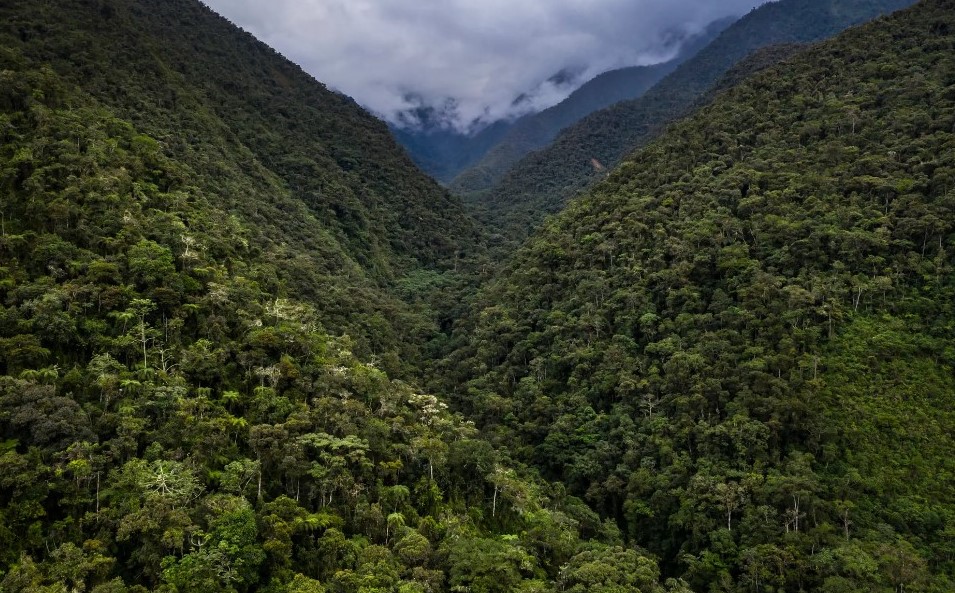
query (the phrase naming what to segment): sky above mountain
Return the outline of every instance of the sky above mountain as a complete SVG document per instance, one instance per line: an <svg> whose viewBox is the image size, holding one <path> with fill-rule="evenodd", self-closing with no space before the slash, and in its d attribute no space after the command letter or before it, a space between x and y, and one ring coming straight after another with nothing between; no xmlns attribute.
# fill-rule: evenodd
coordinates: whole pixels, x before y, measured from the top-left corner
<svg viewBox="0 0 955 593"><path fill-rule="evenodd" d="M408 112L420 107L433 108L440 118L462 131L550 106L564 98L580 84L599 73L614 68L662 61L674 56L683 37L698 32L710 22L731 15L741 15L767 0L504 0L236 0L205 0L209 6L284 54L322 82L348 95L389 121L409 121Z"/></svg>

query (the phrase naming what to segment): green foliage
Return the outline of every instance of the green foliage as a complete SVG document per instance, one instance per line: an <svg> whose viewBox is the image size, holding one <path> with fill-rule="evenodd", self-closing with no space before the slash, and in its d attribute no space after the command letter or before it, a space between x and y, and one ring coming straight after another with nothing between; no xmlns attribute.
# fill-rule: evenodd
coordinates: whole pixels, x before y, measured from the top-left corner
<svg viewBox="0 0 955 593"><path fill-rule="evenodd" d="M952 539L955 504L952 476L953 351L950 345L955 287L951 254L955 248L955 10L950 1L936 0L844 34L741 82L621 165L608 179L545 225L478 296L473 314L458 325L454 352L436 369L435 390L453 392L455 406L477 422L483 434L619 523L627 542L659 558L663 574L682 578L695 591L947 591L953 587ZM580 563L614 583L616 573L583 556Z"/></svg>
<svg viewBox="0 0 955 593"><path fill-rule="evenodd" d="M507 592L517 590L522 580L533 575L534 563L533 559L519 544L512 535L495 539L485 538L462 538L455 541L448 552L451 566L449 583L452 591L460 590L481 593Z"/></svg>
<svg viewBox="0 0 955 593"><path fill-rule="evenodd" d="M566 129L546 148L528 155L508 170L501 180L485 192L469 197L479 218L497 235L503 246L512 248L522 241L550 215L560 211L572 196L606 178L608 172L628 154L660 135L670 124L692 111L700 99L733 66L758 49L779 44L812 42L827 38L848 27L912 4L912 0L783 0L762 5L726 29L720 36L639 98L621 102L592 114Z"/></svg>
<svg viewBox="0 0 955 593"><path fill-rule="evenodd" d="M936 0L825 45L737 86L639 155L527 245L479 299L480 313L457 324L456 355L437 365L436 393L455 394L456 410L418 385L429 336L452 327L466 305L468 261L457 261L477 240L456 202L412 170L380 125L193 1L82 0L75 2L7 2L0 9L0 435L0 590L17 592L276 591L333 593L598 590L615 591L950 591L953 569L953 352L950 346L953 288L955 18L951 1Z"/></svg>
<svg viewBox="0 0 955 593"><path fill-rule="evenodd" d="M653 561L633 550L616 547L588 549L576 555L562 570L560 579L561 589L570 593L640 593L661 592L665 590L659 585L659 570Z"/></svg>
<svg viewBox="0 0 955 593"><path fill-rule="evenodd" d="M560 511L577 503L476 439L474 427L414 385L425 343L447 319L446 307L463 284L460 256L475 254L477 234L456 200L414 170L380 124L346 98L328 91L295 67L192 0L157 3L132 0L3 3L0 15L0 345L0 591L129 591L441 591L452 567L445 551L453 540L546 530L557 522L574 552L586 529ZM564 555L541 550L524 560L529 572L556 572ZM507 469L507 494L485 473L473 474L475 466Z"/></svg>
<svg viewBox="0 0 955 593"><path fill-rule="evenodd" d="M424 343L437 332L438 310L398 299L393 284L407 273L455 274L462 258L479 256L479 236L457 200L416 170L382 124L345 97L333 93L268 48L191 0L157 4L125 0L110 3L106 13L98 1L38 3L16 1L4 5L0 65L4 76L2 181L4 254L29 264L7 271L47 276L55 280L82 273L98 284L115 284L116 294L130 285L167 312L182 303L176 299L210 280L216 266L225 266L277 298L300 297L315 305L330 333L351 335L360 354L380 356L396 374L412 374ZM27 332L5 334L5 354L11 366L40 363L46 354ZM44 323L57 325L63 342L75 337L60 298L45 314Z"/></svg>

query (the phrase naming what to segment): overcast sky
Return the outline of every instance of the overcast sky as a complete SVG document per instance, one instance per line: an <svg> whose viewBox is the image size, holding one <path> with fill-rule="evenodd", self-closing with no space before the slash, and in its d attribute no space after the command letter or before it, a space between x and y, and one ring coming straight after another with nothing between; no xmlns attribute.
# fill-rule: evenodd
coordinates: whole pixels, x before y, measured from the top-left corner
<svg viewBox="0 0 955 593"><path fill-rule="evenodd" d="M377 114L394 121L398 114L419 102L449 111L457 127L464 128L474 121L488 122L549 106L565 97L577 84L607 69L667 60L666 40L683 32L697 32L708 23L724 16L741 15L767 0L204 0L208 5L293 60L323 83L347 94ZM574 83L557 85L546 81L562 69L575 73ZM514 99L527 93L528 99L514 106Z"/></svg>

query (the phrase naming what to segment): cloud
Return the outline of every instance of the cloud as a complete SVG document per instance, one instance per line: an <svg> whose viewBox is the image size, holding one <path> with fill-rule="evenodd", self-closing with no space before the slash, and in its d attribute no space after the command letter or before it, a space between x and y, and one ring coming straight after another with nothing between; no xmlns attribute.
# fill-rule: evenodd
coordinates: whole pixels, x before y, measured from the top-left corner
<svg viewBox="0 0 955 593"><path fill-rule="evenodd" d="M461 130L555 104L586 79L612 68L658 62L673 55L672 36L700 31L706 24L721 17L743 13L767 0L269 0L205 0L210 7L257 36L326 84L350 96L388 120L397 121L400 113L423 104L443 109Z"/></svg>

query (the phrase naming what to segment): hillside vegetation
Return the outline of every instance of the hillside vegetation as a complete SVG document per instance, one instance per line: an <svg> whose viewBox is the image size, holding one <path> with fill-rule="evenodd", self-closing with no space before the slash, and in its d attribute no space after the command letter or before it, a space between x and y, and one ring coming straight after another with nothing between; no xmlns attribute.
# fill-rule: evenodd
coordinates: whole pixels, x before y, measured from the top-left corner
<svg viewBox="0 0 955 593"><path fill-rule="evenodd" d="M452 276L458 259L478 244L459 203L412 167L382 124L193 1L72 1L11 3L0 5L0 523L0 590L5 593L240 592L423 592L465 588L478 591L546 590L559 579L569 588L582 578L573 567L601 561L630 580L661 590L657 565L649 555L627 548L616 526L479 439L473 425L412 384L420 359L418 347L436 319L425 299Z"/></svg>
<svg viewBox="0 0 955 593"><path fill-rule="evenodd" d="M950 592L955 571L955 351L952 347L955 215L955 3L933 0L804 52L781 47L752 58L756 66L786 54L788 62L744 80L747 65L731 73L711 104L635 155L519 250L503 275L474 295L466 288L488 274L482 236L457 200L418 171L377 120L193 0L13 0L0 4L0 593L431 593ZM432 353L445 343L454 354L441 360Z"/></svg>
<svg viewBox="0 0 955 593"><path fill-rule="evenodd" d="M441 378L460 408L491 438L618 521L631 544L659 556L664 574L683 577L695 591L951 591L955 585L955 439L955 351L952 347L955 231L955 2L930 0L902 13L849 32L744 81L631 157L592 191L545 225L517 254L501 277L480 293L475 313L457 329L458 350L445 362Z"/></svg>
<svg viewBox="0 0 955 593"><path fill-rule="evenodd" d="M107 192L122 194L127 186L140 181L139 193L174 193L176 200L160 208L170 214L168 229L145 226L137 210L148 216L153 204L141 204L128 215L149 234L164 234L177 257L188 234L195 243L188 251L224 264L209 242L224 236L241 237L248 246L240 257L256 265L254 276L273 297L295 296L308 299L321 313L328 330L352 334L362 353L415 358L413 341L399 335L424 333L432 322L395 299L396 285L420 285L420 278L438 278L464 255L474 256L480 239L458 201L416 170L382 125L349 99L331 92L260 43L192 1L176 0L159 4L89 0L70 4L13 2L2 7L8 76L8 108L26 109L15 82L18 70L43 71L71 92L80 89L86 101L135 129L139 150L150 158L176 160L170 179L160 182L119 177L123 184ZM119 218L103 228L77 229L86 213L66 170L56 191L31 185L44 196L36 206L55 211L61 222L36 228L47 233L81 232L88 241L119 230ZM5 143L7 151L24 148L17 156L20 182L53 157L43 146L54 141L43 135L21 135L23 145ZM181 210L202 197L221 212L215 216L189 215ZM70 109L76 98L45 96L52 108ZM21 213L26 223L37 225L43 212ZM94 126L78 120L76 133L90 133ZM110 208L111 216L124 217L124 211Z"/></svg>
<svg viewBox="0 0 955 593"><path fill-rule="evenodd" d="M528 153L546 146L565 128L592 113L621 101L637 98L707 45L736 18L731 18L715 21L698 34L683 40L679 53L671 60L658 64L617 69L603 73L582 85L563 101L538 113L527 115L514 122L502 137L476 162L454 177L449 186L456 193L462 195L483 191L495 185L512 166Z"/></svg>
<svg viewBox="0 0 955 593"><path fill-rule="evenodd" d="M509 247L516 246L549 215L560 211L570 197L600 180L626 155L656 137L672 122L692 111L700 97L732 66L757 49L771 45L812 42L827 38L846 28L912 4L912 0L781 0L764 4L729 27L715 40L638 99L621 102L592 114L566 129L548 147L530 154L512 167L500 182L482 194L468 196L482 221Z"/></svg>

